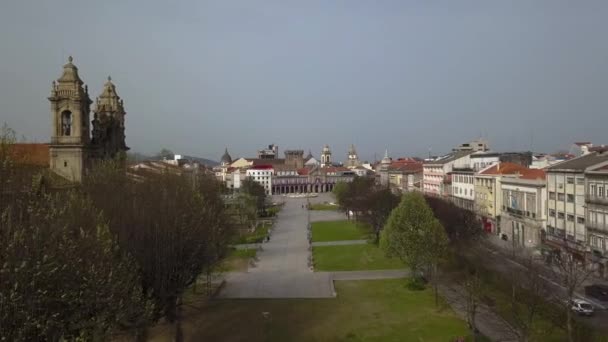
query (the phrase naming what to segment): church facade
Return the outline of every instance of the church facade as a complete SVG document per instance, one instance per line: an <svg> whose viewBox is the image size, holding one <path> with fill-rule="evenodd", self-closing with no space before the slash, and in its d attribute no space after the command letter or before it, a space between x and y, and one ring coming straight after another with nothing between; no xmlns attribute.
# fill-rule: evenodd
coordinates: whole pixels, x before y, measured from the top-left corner
<svg viewBox="0 0 608 342"><path fill-rule="evenodd" d="M80 182L96 160L118 158L129 149L125 143L125 113L123 100L118 96L115 86L109 77L103 88L102 92L96 99L93 111L93 120L90 119L92 101L89 96L88 87L79 77L78 69L73 63L73 59L69 56L68 63L63 66L63 72L60 78L52 83L51 95L47 98L51 102L52 128L51 140L49 145L50 157L50 169L59 175L73 182Z"/></svg>

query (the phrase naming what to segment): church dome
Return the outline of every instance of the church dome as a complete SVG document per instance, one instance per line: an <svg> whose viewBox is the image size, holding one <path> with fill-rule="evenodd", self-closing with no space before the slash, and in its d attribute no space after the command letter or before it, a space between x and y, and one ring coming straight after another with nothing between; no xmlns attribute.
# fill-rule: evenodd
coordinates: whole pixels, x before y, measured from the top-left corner
<svg viewBox="0 0 608 342"><path fill-rule="evenodd" d="M221 158L221 164L223 165L227 165L232 163L232 159L226 148L225 151L225 152Z"/></svg>
<svg viewBox="0 0 608 342"><path fill-rule="evenodd" d="M63 75L58 79L59 84L60 83L78 83L78 85L82 85L83 83L78 74L78 68L72 63L74 59L70 56L68 59L68 63L64 65Z"/></svg>

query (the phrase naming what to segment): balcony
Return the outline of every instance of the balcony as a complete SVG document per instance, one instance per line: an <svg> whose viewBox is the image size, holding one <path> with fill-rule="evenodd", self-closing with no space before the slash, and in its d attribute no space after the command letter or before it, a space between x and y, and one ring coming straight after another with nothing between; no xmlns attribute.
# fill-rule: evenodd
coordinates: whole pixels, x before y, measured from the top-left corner
<svg viewBox="0 0 608 342"><path fill-rule="evenodd" d="M586 222L585 225L587 229L593 231L606 234L607 232L608 234L608 226L605 224L600 223L596 222Z"/></svg>
<svg viewBox="0 0 608 342"><path fill-rule="evenodd" d="M585 198L585 202L588 203L600 205L604 205L608 206L608 198L604 197L601 197L587 194Z"/></svg>

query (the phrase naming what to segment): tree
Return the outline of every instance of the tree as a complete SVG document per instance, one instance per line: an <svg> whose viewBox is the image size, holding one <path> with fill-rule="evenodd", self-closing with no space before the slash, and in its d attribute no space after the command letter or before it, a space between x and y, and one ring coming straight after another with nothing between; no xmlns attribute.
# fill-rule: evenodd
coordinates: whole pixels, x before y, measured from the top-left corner
<svg viewBox="0 0 608 342"><path fill-rule="evenodd" d="M119 249L100 213L85 196L74 190L50 195L31 191L6 206L0 216L0 276L0 340L6 341L45 340L106 340L113 331L123 327L137 327L146 324L152 307L143 294L136 264L130 256Z"/></svg>
<svg viewBox="0 0 608 342"><path fill-rule="evenodd" d="M132 255L138 264L141 276L143 293L151 296L155 304L154 321L166 316L168 321L175 323L176 340L181 339L180 308L182 295L189 286L195 283L201 273L216 263L226 252L226 247L232 232L225 216L223 203L220 197L220 186L215 180L205 176L198 177L194 183L190 177L168 174L145 174L133 182L116 163L101 165L88 176L83 185L86 192L93 198L95 205L102 209L108 218L111 231L118 236L121 247Z"/></svg>
<svg viewBox="0 0 608 342"><path fill-rule="evenodd" d="M519 337L519 341L526 342L530 340L534 323L544 305L546 305L547 300L553 296L553 292L547 282L542 275L542 266L535 262L532 257L528 257L522 262L523 268L518 268L507 278L503 277L506 283L510 283L512 291L510 307L511 322L514 326L514 331Z"/></svg>
<svg viewBox="0 0 608 342"><path fill-rule="evenodd" d="M252 196L256 199L256 203L257 209L259 214L261 214L265 211L266 205L266 192L263 186L257 182L250 179L246 179L241 182L241 192Z"/></svg>
<svg viewBox="0 0 608 342"><path fill-rule="evenodd" d="M375 234L375 239L376 243L379 243L380 237L380 233L392 211L400 203L400 197L391 192L390 189L384 188L374 188L369 194L366 200L366 206L367 210L364 210L363 218L372 228Z"/></svg>
<svg viewBox="0 0 608 342"><path fill-rule="evenodd" d="M451 244L456 245L460 245L460 248L465 248L463 245L469 244L475 241L482 235L481 222L474 212L458 207L453 203L441 198L432 196L425 196L426 202L432 210L435 216L442 224L449 239Z"/></svg>
<svg viewBox="0 0 608 342"><path fill-rule="evenodd" d="M169 160L174 158L174 154L171 150L164 148L162 148L160 152L156 154L156 158L161 160L165 159L169 159Z"/></svg>
<svg viewBox="0 0 608 342"><path fill-rule="evenodd" d="M434 216L432 211L419 193L410 192L404 195L400 203L392 212L380 237L380 247L385 250L387 254L398 257L409 266L414 274L419 275L426 265L428 265L428 255L426 243L435 232L434 228L438 223Z"/></svg>
<svg viewBox="0 0 608 342"><path fill-rule="evenodd" d="M551 260L551 268L554 278L558 279L565 290L557 292L558 304L562 305L565 309L566 315L566 328L568 336L568 340L571 342L575 341L574 332L575 328L571 308L572 302L576 297L576 291L587 279L593 271L586 268L584 262L574 257L566 248L557 253L552 254ZM564 244L568 243L566 240Z"/></svg>

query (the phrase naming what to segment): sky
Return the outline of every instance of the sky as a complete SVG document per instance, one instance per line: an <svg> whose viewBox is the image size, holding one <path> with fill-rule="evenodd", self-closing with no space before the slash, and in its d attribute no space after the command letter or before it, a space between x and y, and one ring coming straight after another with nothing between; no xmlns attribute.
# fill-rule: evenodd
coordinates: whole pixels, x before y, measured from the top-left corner
<svg viewBox="0 0 608 342"><path fill-rule="evenodd" d="M257 150L273 142L284 149L310 149L318 157L324 144L331 146L335 160L345 160L349 144L354 143L362 159L381 158L387 148L391 157L445 154L456 145L482 136L488 140L492 149L499 151L533 150L541 153L567 149L576 141L608 142L608 1L516 0L511 1L303 0L198 0L176 1L2 0L0 4L0 119L30 141L49 142L51 113L48 98L52 81L61 75L62 66L71 54L92 96L98 96L109 74L125 102L127 143L134 152L154 153L165 147L179 153L219 160L226 146L233 157L254 156Z"/></svg>

